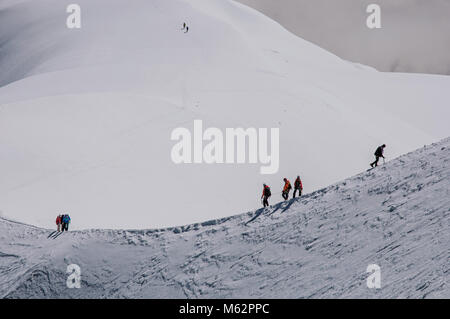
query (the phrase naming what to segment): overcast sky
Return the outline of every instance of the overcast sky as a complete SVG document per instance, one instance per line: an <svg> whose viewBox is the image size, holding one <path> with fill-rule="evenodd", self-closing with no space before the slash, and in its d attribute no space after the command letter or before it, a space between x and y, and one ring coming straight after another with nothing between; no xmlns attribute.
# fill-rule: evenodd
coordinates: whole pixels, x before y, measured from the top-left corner
<svg viewBox="0 0 450 319"><path fill-rule="evenodd" d="M344 59L369 65L383 71L412 72L427 73L450 74L450 0L295 0L237 0L262 12L277 21L293 33L330 51ZM366 20L369 14L365 10L370 3L380 4L382 29L369 29L366 25Z"/></svg>

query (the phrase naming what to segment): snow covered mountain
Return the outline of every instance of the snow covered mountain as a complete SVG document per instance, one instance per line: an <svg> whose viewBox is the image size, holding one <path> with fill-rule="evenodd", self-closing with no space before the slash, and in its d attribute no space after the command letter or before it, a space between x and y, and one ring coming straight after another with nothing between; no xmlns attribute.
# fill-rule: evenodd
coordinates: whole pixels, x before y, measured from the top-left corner
<svg viewBox="0 0 450 319"><path fill-rule="evenodd" d="M379 73L368 67L347 62L292 34L259 12L229 0L113 0L77 0L81 8L82 29L67 29L66 24L68 0L2 0L0 5L0 210L4 216L43 227L53 227L56 214L67 211L71 214L74 229L93 228L154 228L218 218L257 207L263 182L270 184L274 193L282 189L282 177L302 176L306 192L313 191L359 172L367 167L377 146L386 142L388 158L392 158L450 135L448 120L450 116L450 77ZM177 165L171 161L171 132L178 127L192 128L194 119L203 120L204 126L221 128L280 128L280 171L273 175L259 175L259 164ZM187 34L180 29L185 22L190 28Z"/></svg>
<svg viewBox="0 0 450 319"><path fill-rule="evenodd" d="M372 170L360 174L302 197L248 213L186 226L149 230L87 230L64 233L55 239L48 238L49 230L0 219L0 298L230 298L305 298L450 298L449 278L450 206L450 137L440 142L400 157ZM74 262L81 268L81 289L67 289L66 284L66 267ZM378 264L381 268L381 289L369 289L366 285L368 264Z"/></svg>

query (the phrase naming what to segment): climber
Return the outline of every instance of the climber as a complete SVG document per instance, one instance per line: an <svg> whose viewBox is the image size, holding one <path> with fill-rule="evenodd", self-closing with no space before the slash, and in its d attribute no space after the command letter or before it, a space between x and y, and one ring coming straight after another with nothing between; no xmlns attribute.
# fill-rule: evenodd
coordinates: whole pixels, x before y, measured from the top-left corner
<svg viewBox="0 0 450 319"><path fill-rule="evenodd" d="M186 31L183 33L187 33L189 30L189 28L185 22L184 21L182 30Z"/></svg>
<svg viewBox="0 0 450 319"><path fill-rule="evenodd" d="M290 181L286 178L283 179L283 180L285 183L282 192L282 197L286 200L288 199L289 193L292 187Z"/></svg>
<svg viewBox="0 0 450 319"><path fill-rule="evenodd" d="M58 215L56 219L57 231L58 232L62 231L61 230L62 219L62 215Z"/></svg>
<svg viewBox="0 0 450 319"><path fill-rule="evenodd" d="M297 190L299 191L299 196L303 195L302 194L303 186L302 187L302 182L299 176L298 175L294 183L294 187L293 198L295 198Z"/></svg>
<svg viewBox="0 0 450 319"><path fill-rule="evenodd" d="M384 148L387 146L384 144L380 146L376 149L376 150L374 154L376 158L374 162L370 163L371 168L372 167L374 167L378 166L378 162L380 157L385 158L383 154L384 152Z"/></svg>
<svg viewBox="0 0 450 319"><path fill-rule="evenodd" d="M263 190L261 198L263 199L263 203L264 207L269 206L268 199L271 195L271 192L270 187L265 184L263 184Z"/></svg>
<svg viewBox="0 0 450 319"><path fill-rule="evenodd" d="M67 214L66 214L62 216L62 232L64 231L68 231L69 223L70 225L71 220L70 216Z"/></svg>

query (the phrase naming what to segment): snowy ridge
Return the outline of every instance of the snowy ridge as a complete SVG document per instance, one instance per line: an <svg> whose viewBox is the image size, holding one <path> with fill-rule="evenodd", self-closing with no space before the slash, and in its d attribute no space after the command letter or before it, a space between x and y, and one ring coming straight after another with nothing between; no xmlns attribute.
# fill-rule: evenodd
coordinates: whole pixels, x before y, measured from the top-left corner
<svg viewBox="0 0 450 319"><path fill-rule="evenodd" d="M386 155L392 158L449 136L450 100L450 77L408 74L386 74L350 63L292 34L264 15L241 4L226 0L132 0L78 0L82 10L82 28L75 30L66 28L66 7L72 0L2 1L0 14L0 209L5 216L45 228L52 227L55 214L67 211L72 215L73 229L98 228L158 228L224 217L233 212L249 211L258 205L262 183L281 188L283 177L301 176L306 192L314 191L353 175L366 168L376 146L387 143ZM195 119L202 120L205 128L280 128L280 169L276 175L259 175L259 164L207 165L176 164L169 158L175 142L170 139L172 131L180 126L191 130ZM186 35L180 28L185 21L190 27Z"/></svg>
<svg viewBox="0 0 450 319"><path fill-rule="evenodd" d="M447 285L449 275L450 209L450 137L440 142L407 154L378 167L294 200L276 203L272 207L217 220L185 226L151 230L88 230L65 233L54 240L46 238L51 231L6 220L0 219L0 297L7 298L95 298L178 298L224 297L313 298L427 298L450 297L450 291ZM67 264L77 263L82 269L82 289L68 289L65 285ZM382 288L374 291L366 287L366 267L373 263L379 264L382 274Z"/></svg>

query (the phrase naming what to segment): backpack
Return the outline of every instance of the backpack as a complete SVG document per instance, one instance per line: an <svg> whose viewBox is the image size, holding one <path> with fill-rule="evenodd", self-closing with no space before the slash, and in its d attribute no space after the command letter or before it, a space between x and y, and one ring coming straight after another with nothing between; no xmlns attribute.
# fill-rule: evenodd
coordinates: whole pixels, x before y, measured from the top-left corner
<svg viewBox="0 0 450 319"><path fill-rule="evenodd" d="M271 192L270 187L266 186L268 187L265 187L264 191L264 195L267 197L270 197L271 196Z"/></svg>
<svg viewBox="0 0 450 319"><path fill-rule="evenodd" d="M383 150L381 146L377 148L374 154L376 156L382 156L383 154Z"/></svg>

